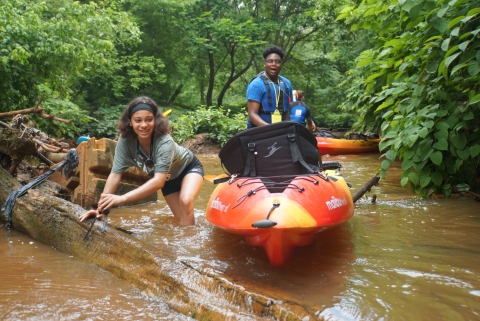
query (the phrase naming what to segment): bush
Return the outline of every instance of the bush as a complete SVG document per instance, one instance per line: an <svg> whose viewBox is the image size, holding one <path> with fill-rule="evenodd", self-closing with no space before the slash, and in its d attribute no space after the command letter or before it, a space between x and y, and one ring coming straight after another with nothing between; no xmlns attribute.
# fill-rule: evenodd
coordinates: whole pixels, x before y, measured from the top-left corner
<svg viewBox="0 0 480 321"><path fill-rule="evenodd" d="M98 139L104 137L116 137L117 133L117 126L120 116L123 111L125 107L124 105L116 105L118 106L105 107L101 107L96 110L92 113L92 122L88 123L83 123L78 126L80 130L78 135L88 135L91 137L95 137Z"/></svg>
<svg viewBox="0 0 480 321"><path fill-rule="evenodd" d="M239 113L233 114L230 109L224 110L224 107L209 107L201 106L196 110L190 111L170 123L174 129L172 134L176 142L180 144L197 134L204 133L214 142L222 146L235 134L246 129L247 116L246 113Z"/></svg>

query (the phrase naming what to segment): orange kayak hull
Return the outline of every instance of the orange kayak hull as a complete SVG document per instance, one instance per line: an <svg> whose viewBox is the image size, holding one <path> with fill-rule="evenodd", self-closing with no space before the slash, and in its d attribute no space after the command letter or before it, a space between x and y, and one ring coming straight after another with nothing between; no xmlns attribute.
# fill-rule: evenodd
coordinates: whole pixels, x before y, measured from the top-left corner
<svg viewBox="0 0 480 321"><path fill-rule="evenodd" d="M355 140L341 139L320 137L316 137L317 142L317 146L319 151L322 155L339 155L348 154L371 153L379 153L379 144L382 139Z"/></svg>
<svg viewBox="0 0 480 321"><path fill-rule="evenodd" d="M250 245L263 247L272 266L284 266L292 256L296 247L308 245L314 241L316 233L345 222L354 215L354 205L350 191L342 176L329 176L328 181L317 175L302 175L294 178L283 191L276 191L270 192L260 178L255 177L238 179L218 185L210 198L206 211L206 219L212 224L230 233L243 235ZM270 227L252 227L255 222L272 222L277 224Z"/></svg>

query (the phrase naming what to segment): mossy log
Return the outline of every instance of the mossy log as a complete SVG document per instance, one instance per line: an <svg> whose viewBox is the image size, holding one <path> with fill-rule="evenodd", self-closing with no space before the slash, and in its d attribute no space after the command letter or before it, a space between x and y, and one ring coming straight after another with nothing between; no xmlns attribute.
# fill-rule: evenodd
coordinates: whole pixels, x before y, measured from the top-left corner
<svg viewBox="0 0 480 321"><path fill-rule="evenodd" d="M47 181L17 199L12 212L13 228L60 251L96 265L135 286L139 289L166 302L172 309L199 320L238 320L243 319L264 320L300 320L307 316L313 317L314 311L307 311L299 302L285 302L254 293L220 276L181 260L176 259L174 255L148 245L128 234L108 226L105 234L101 232L102 222L97 222L84 242L84 237L91 222L80 222L78 218L86 209L60 198L64 188L55 183ZM4 204L9 194L21 185L6 171L0 167L0 203ZM5 217L2 213L0 220L5 222ZM209 292L205 291L206 288L216 290Z"/></svg>

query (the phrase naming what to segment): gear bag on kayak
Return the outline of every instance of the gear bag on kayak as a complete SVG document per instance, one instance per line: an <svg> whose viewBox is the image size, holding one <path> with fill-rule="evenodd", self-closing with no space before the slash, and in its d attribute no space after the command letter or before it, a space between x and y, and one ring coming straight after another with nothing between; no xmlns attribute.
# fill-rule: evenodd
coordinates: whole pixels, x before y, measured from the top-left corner
<svg viewBox="0 0 480 321"><path fill-rule="evenodd" d="M308 129L296 122L284 121L259 127L248 129L233 136L224 146L219 153L219 157L224 168L230 175L247 176L251 177L256 176L265 177L283 175L297 175L318 172L321 164L316 138L313 135Z"/></svg>

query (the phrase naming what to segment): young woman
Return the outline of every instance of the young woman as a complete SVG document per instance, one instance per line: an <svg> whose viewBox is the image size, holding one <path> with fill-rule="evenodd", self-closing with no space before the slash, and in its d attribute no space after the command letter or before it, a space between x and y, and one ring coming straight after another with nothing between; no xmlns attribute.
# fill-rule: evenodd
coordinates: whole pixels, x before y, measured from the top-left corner
<svg viewBox="0 0 480 321"><path fill-rule="evenodd" d="M138 97L131 101L122 114L118 127L120 135L116 148L113 165L97 207L103 210L145 197L160 189L175 217L179 219L181 225L194 225L194 200L203 185L203 166L191 151L175 143L169 133L168 120L163 116L156 103L148 97ZM114 195L121 181L123 173L128 167L136 166L144 170L152 178L141 186L123 195ZM95 214L99 219L104 216L97 210L91 210L80 217L80 222Z"/></svg>

